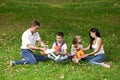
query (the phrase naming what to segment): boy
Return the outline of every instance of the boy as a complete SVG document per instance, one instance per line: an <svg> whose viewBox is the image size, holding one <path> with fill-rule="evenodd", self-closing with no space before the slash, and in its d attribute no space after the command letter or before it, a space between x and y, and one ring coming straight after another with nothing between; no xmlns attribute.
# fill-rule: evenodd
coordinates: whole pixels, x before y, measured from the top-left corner
<svg viewBox="0 0 120 80"><path fill-rule="evenodd" d="M65 42L64 41L64 33L62 32L58 32L56 36L56 42L54 42L52 48L54 48L56 46L60 46L60 49L58 51L54 52L57 56L61 56L57 59L55 58L50 54L48 54L48 57L58 62L61 62L67 59L68 59L67 52L67 46Z"/></svg>

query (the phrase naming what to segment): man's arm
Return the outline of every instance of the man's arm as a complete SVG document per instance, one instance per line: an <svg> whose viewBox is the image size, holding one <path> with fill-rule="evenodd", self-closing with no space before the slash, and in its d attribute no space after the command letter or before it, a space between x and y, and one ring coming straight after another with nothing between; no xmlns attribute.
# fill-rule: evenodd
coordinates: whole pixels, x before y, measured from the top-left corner
<svg viewBox="0 0 120 80"><path fill-rule="evenodd" d="M30 44L28 44L27 47L32 50L39 50L43 51L45 49L38 47L34 46Z"/></svg>
<svg viewBox="0 0 120 80"><path fill-rule="evenodd" d="M45 46L44 42L41 40L37 41L39 42L40 46Z"/></svg>

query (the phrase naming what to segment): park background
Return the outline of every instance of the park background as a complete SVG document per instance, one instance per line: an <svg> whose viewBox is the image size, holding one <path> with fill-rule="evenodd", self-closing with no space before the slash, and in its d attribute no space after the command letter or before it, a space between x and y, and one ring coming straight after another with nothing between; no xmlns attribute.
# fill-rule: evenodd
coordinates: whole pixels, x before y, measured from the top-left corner
<svg viewBox="0 0 120 80"><path fill-rule="evenodd" d="M119 73L120 67L120 0L1 0L0 3L0 80L120 80L120 71ZM111 65L111 68L109 69L104 68L100 66L95 65L91 65L86 62L80 61L80 63L79 64L75 64L70 60L67 61L69 62L60 63L50 60L45 61L47 62L41 62L37 64L33 65L18 65L11 68L9 68L9 61L12 60L17 59L21 59L20 56L21 36L24 31L29 28L29 25L32 20L38 20L41 24L41 26L39 30L40 35L43 41L51 47L53 42L55 41L55 36L56 32L60 31L64 32L65 36L65 40L68 46L68 52L70 52L70 44L71 46L73 36L77 34L81 35L83 43L86 48L89 43L89 37L88 33L91 27L92 28L93 27L98 28L101 34L104 43L104 47L106 55L106 62ZM37 50L35 54L40 54ZM85 52L89 54L89 51Z"/></svg>

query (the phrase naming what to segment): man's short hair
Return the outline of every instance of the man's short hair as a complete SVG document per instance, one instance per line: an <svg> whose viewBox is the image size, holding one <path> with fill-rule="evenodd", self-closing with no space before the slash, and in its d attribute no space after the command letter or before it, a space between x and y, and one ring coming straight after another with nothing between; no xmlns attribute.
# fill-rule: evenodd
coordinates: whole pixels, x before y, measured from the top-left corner
<svg viewBox="0 0 120 80"><path fill-rule="evenodd" d="M40 26L40 23L37 21L35 20L30 23L30 27L39 26Z"/></svg>

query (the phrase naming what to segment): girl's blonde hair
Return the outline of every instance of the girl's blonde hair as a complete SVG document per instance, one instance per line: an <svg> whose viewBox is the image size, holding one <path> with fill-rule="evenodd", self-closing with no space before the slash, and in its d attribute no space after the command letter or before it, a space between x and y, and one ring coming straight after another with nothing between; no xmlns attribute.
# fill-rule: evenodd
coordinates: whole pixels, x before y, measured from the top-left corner
<svg viewBox="0 0 120 80"><path fill-rule="evenodd" d="M75 35L74 39L75 38L78 39L79 44L82 44L82 40L80 43L79 40L80 38L81 40L81 36L79 35Z"/></svg>

